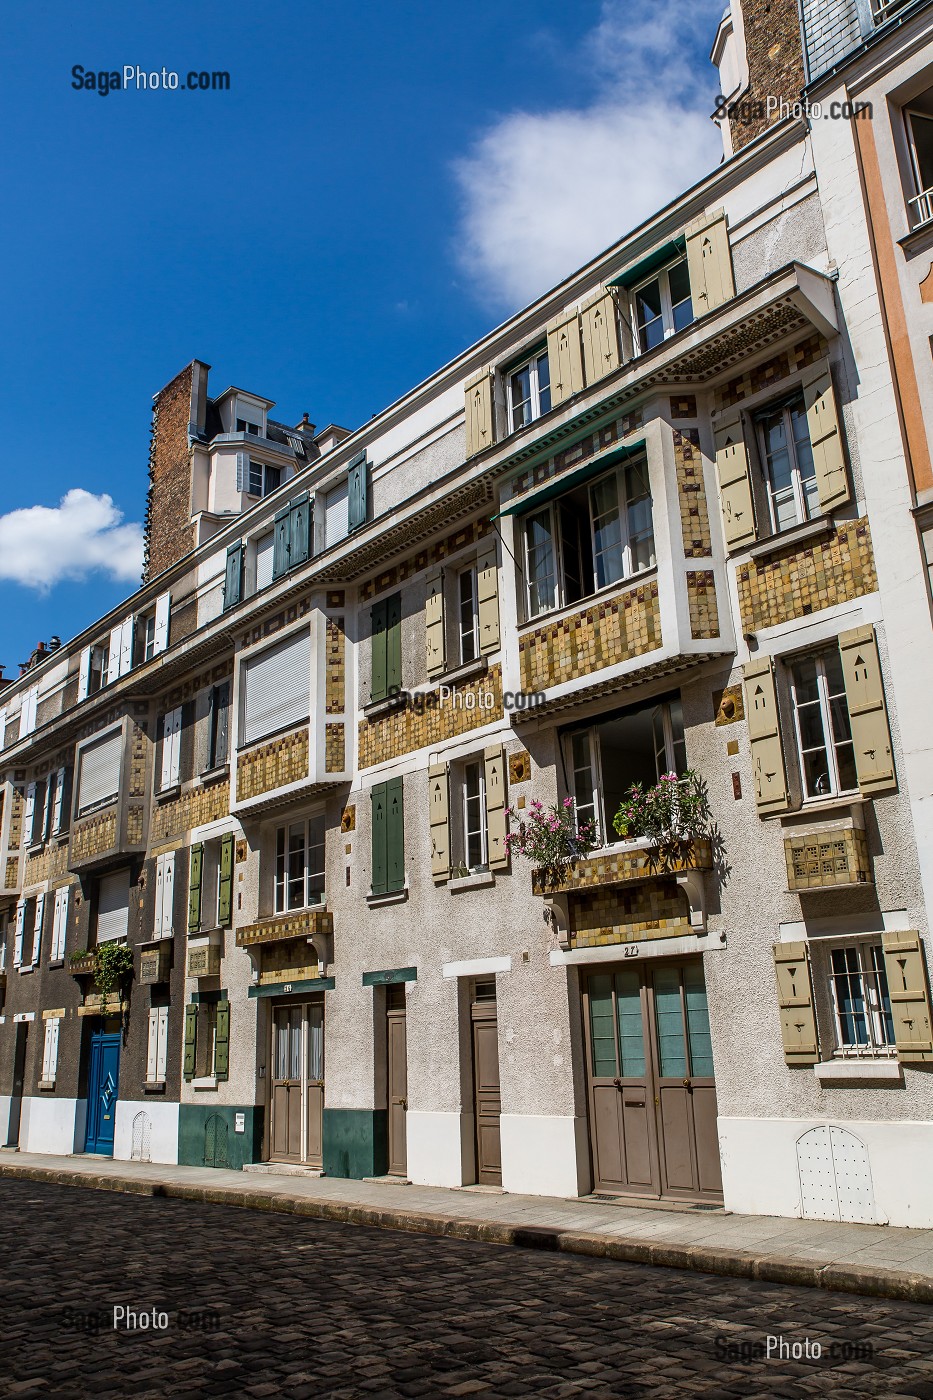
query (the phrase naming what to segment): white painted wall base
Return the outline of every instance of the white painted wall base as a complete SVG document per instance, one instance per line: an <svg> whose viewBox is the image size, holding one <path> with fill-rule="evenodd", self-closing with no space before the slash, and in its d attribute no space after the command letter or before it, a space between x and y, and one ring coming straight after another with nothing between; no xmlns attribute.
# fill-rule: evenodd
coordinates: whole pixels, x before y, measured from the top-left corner
<svg viewBox="0 0 933 1400"><path fill-rule="evenodd" d="M589 1190L589 1175L586 1119L551 1115L521 1115L503 1114L500 1119L503 1188L508 1191L533 1195L576 1196Z"/></svg>
<svg viewBox="0 0 933 1400"><path fill-rule="evenodd" d="M148 1160L155 1163L178 1164L178 1139L179 1105L171 1102L118 1100L115 1126L114 1159L130 1160L133 1152L133 1125L138 1114L145 1113L149 1117Z"/></svg>
<svg viewBox="0 0 933 1400"><path fill-rule="evenodd" d="M23 1097L19 1142L21 1151L62 1155L69 1155L74 1151L77 1101L69 1098L41 1097Z"/></svg>
<svg viewBox="0 0 933 1400"><path fill-rule="evenodd" d="M802 1211L796 1141L807 1131L822 1124L833 1124L855 1135L867 1149L875 1204L875 1222L919 1228L933 1228L933 1122L834 1119L829 1117L809 1119L752 1119L719 1117L719 1133L726 1209L739 1213L801 1217Z"/></svg>
<svg viewBox="0 0 933 1400"><path fill-rule="evenodd" d="M472 1144L473 1116L450 1112L432 1112L408 1110L406 1119L408 1176L414 1184L450 1187L459 1187L472 1177Z"/></svg>
<svg viewBox="0 0 933 1400"><path fill-rule="evenodd" d="M0 1145L5 1145L8 1140L9 1120L11 1100L11 1096L5 1095L0 1095Z"/></svg>

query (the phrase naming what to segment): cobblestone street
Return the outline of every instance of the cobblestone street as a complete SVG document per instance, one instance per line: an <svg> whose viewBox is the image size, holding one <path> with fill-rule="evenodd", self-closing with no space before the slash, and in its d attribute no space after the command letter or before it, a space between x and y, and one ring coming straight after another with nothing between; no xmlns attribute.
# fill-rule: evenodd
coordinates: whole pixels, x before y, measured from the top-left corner
<svg viewBox="0 0 933 1400"><path fill-rule="evenodd" d="M205 1396L368 1397L632 1395L645 1397L826 1395L933 1398L930 1310L924 1306L530 1251L290 1218L249 1210L5 1180L0 1185L8 1226L3 1273L0 1394L56 1396ZM768 1335L824 1348L821 1359L759 1359ZM871 1361L829 1358L833 1347L873 1347Z"/></svg>

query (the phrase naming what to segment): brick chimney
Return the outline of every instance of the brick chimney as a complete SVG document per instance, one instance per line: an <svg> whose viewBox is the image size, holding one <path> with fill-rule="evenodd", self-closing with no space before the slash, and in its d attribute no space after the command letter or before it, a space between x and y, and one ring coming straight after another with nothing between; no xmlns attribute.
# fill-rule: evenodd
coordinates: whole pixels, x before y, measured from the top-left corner
<svg viewBox="0 0 933 1400"><path fill-rule="evenodd" d="M191 468L189 436L204 432L206 426L208 365L194 359L154 397L149 464L149 487L146 512L144 582L171 566L194 547L195 539L191 516Z"/></svg>
<svg viewBox="0 0 933 1400"><path fill-rule="evenodd" d="M737 32L741 26L744 37L744 56L747 62L747 83L734 98L740 110L729 121L732 149L738 151L779 121L786 119L788 112L801 98L805 80L797 0L731 0L732 23ZM769 113L768 98L776 99Z"/></svg>

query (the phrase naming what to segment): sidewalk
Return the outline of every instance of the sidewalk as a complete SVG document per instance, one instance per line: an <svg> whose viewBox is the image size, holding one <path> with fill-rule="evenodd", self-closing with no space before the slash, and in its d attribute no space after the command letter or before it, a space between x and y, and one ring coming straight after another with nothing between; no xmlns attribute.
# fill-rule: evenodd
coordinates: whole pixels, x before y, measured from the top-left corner
<svg viewBox="0 0 933 1400"><path fill-rule="evenodd" d="M564 1199L329 1178L312 1178L87 1158L4 1152L0 1156L0 1176L75 1186L219 1203L378 1227L550 1250L920 1302L933 1302L933 1229L913 1229L610 1204L589 1199Z"/></svg>

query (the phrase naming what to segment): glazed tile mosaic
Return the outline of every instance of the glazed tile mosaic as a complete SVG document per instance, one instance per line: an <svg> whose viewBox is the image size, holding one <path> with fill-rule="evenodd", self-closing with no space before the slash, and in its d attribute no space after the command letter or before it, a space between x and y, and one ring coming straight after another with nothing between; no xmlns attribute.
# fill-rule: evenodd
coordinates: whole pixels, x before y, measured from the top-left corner
<svg viewBox="0 0 933 1400"><path fill-rule="evenodd" d="M680 936L691 932L689 909L687 898L674 881L662 879L630 890L606 889L590 893L577 894L569 896L570 942L572 948L604 946L635 941Z"/></svg>
<svg viewBox="0 0 933 1400"><path fill-rule="evenodd" d="M326 622L326 646L325 665L326 669L325 690L326 714L342 714L345 709L345 629L343 616L328 616Z"/></svg>
<svg viewBox="0 0 933 1400"><path fill-rule="evenodd" d="M771 359L747 371L724 385L717 395L719 408L732 407L753 395L808 367L826 355L827 351L826 341L816 331L787 351L782 351Z"/></svg>
<svg viewBox="0 0 933 1400"><path fill-rule="evenodd" d="M115 846L117 834L117 818L115 810L86 819L74 825L71 837L71 852L72 860L83 860L110 850Z"/></svg>
<svg viewBox="0 0 933 1400"><path fill-rule="evenodd" d="M363 769L416 750L440 743L502 718L503 712L501 665L491 665L486 675L457 687L454 697L433 707L425 707L422 714L407 706L373 719L362 719L359 723L359 767Z"/></svg>
<svg viewBox="0 0 933 1400"><path fill-rule="evenodd" d="M230 785L228 780L183 793L172 801L155 806L152 813L150 838L154 842L218 819L230 811Z"/></svg>
<svg viewBox="0 0 933 1400"><path fill-rule="evenodd" d="M624 847L610 854L598 855L576 861L572 868L568 867L557 884L548 880L540 869L532 871L532 888L535 895L560 892L578 891L657 879L660 872L649 851L642 847ZM691 869L707 870L712 868L712 852L709 840L696 840L688 852L666 865L664 873L675 872Z"/></svg>
<svg viewBox="0 0 933 1400"><path fill-rule="evenodd" d="M345 744L345 725L341 723L326 723L325 728L325 771L329 773L337 773L342 772L346 769Z"/></svg>
<svg viewBox="0 0 933 1400"><path fill-rule="evenodd" d="M689 571L686 576L691 635L695 639L710 639L720 636L720 626L714 574L712 571Z"/></svg>
<svg viewBox="0 0 933 1400"><path fill-rule="evenodd" d="M309 732L306 724L299 730L266 743L239 755L237 762L237 801L241 802L309 777Z"/></svg>
<svg viewBox="0 0 933 1400"><path fill-rule="evenodd" d="M655 649L661 645L661 625L657 582L651 580L612 599L585 607L566 617L526 633L519 640L520 671L523 689L530 691L540 691L563 682L589 675Z"/></svg>
<svg viewBox="0 0 933 1400"><path fill-rule="evenodd" d="M868 519L842 522L829 538L807 545L790 547L785 551L741 565L736 572L743 632L750 632L798 618L876 591L877 583Z"/></svg>
<svg viewBox="0 0 933 1400"><path fill-rule="evenodd" d="M626 415L519 474L512 482L512 499L574 467L638 429L642 423L641 412L633 412Z"/></svg>
<svg viewBox="0 0 933 1400"><path fill-rule="evenodd" d="M855 828L789 836L784 839L789 891L830 888L835 886L873 883L872 865L869 856L865 832Z"/></svg>
<svg viewBox="0 0 933 1400"><path fill-rule="evenodd" d="M703 475L703 462L699 444L699 434L696 429L682 430L673 429L673 440L684 553L687 558L709 557L712 553L709 515Z"/></svg>
<svg viewBox="0 0 933 1400"><path fill-rule="evenodd" d="M478 542L493 531L491 520L485 518L463 526L434 545L424 547L415 554L377 575L360 586L359 597L361 602L367 601L441 562L450 556Z"/></svg>

